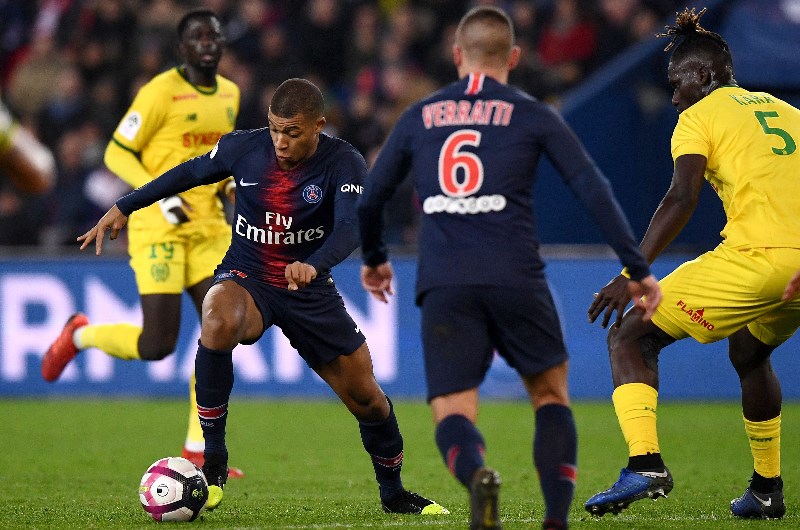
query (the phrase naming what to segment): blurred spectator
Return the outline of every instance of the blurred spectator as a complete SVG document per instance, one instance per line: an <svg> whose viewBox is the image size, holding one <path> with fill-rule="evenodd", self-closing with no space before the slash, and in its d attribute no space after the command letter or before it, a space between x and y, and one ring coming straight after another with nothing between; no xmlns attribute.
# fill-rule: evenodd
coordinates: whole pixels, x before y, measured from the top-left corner
<svg viewBox="0 0 800 530"><path fill-rule="evenodd" d="M43 142L51 149L55 149L61 136L68 130L78 127L85 118L90 100L85 91L83 78L79 70L73 66L67 66L59 73L55 82L59 89L51 95L44 105L38 117L40 136Z"/></svg>
<svg viewBox="0 0 800 530"><path fill-rule="evenodd" d="M583 77L596 49L596 37L595 28L586 14L586 10L581 8L580 0L555 0L551 14L543 26L536 50L543 65L548 68L546 81L550 95L556 95L576 85Z"/></svg>
<svg viewBox="0 0 800 530"><path fill-rule="evenodd" d="M54 192L48 199L47 214L49 218L49 228L43 232L41 243L47 246L74 244L76 234L83 233L93 226L93 220L103 213L90 202L84 192L85 181L93 165L97 164L96 160L83 158L86 139L82 130L73 129L66 132L59 139L57 151L58 179Z"/></svg>
<svg viewBox="0 0 800 530"><path fill-rule="evenodd" d="M315 74L322 78L327 86L335 86L339 84L343 77L346 55L345 51L348 37L342 11L344 3L337 0L308 0L302 13L299 22L292 32L293 39L292 48L298 51L306 70L303 77Z"/></svg>
<svg viewBox="0 0 800 530"><path fill-rule="evenodd" d="M245 63L257 66L261 58L259 53L261 46L262 37L267 31L270 25L278 20L278 13L267 0L241 0L238 5L233 17L225 26L228 44L228 50Z"/></svg>
<svg viewBox="0 0 800 530"><path fill-rule="evenodd" d="M57 91L56 81L61 72L67 67L67 63L58 52L54 37L46 33L41 33L34 36L29 53L21 59L11 76L8 87L7 98L10 107L18 114L20 121L31 126L35 126L37 118L47 102Z"/></svg>
<svg viewBox="0 0 800 530"><path fill-rule="evenodd" d="M271 84L278 85L287 79L294 77L301 77L305 68L298 62L296 54L292 53L289 47L285 28L279 24L273 24L264 30L261 34L259 42L259 58L253 66L257 80L260 85Z"/></svg>

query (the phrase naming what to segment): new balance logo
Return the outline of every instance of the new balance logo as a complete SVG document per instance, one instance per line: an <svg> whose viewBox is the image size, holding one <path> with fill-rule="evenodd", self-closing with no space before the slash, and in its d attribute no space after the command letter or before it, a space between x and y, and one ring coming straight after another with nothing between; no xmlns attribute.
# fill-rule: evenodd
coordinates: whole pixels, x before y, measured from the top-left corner
<svg viewBox="0 0 800 530"><path fill-rule="evenodd" d="M252 186L257 185L257 182L245 182L242 177L242 179L240 179L240 185L243 187Z"/></svg>

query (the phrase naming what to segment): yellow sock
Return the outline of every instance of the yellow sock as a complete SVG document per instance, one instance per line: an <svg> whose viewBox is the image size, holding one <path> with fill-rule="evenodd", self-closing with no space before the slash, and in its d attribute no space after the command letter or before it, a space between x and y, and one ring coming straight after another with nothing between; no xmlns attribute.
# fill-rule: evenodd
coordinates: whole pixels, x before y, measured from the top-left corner
<svg viewBox="0 0 800 530"><path fill-rule="evenodd" d="M657 391L651 386L641 383L629 383L617 387L612 395L612 399L622 432L629 448L629 456L638 456L650 453L660 453L656 424Z"/></svg>
<svg viewBox="0 0 800 530"><path fill-rule="evenodd" d="M126 323L112 324L88 325L80 328L74 337L75 344L79 349L83 349L92 347L97 348L112 356L125 360L140 359L138 348L138 340L142 331L141 327Z"/></svg>
<svg viewBox="0 0 800 530"><path fill-rule="evenodd" d="M190 392L190 406L189 421L187 435L184 447L189 451L200 452L204 452L205 443L202 428L200 424L197 409L195 383L196 381L194 371L191 377L189 386Z"/></svg>
<svg viewBox="0 0 800 530"><path fill-rule="evenodd" d="M780 476L780 443L781 415L768 421L755 422L743 418L744 424L754 461L754 470L760 475L766 478L772 478Z"/></svg>

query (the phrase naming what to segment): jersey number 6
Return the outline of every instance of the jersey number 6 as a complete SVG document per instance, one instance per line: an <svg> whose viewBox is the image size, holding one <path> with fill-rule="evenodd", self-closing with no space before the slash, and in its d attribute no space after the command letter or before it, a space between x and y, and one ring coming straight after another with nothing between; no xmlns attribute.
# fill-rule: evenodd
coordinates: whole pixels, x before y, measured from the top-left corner
<svg viewBox="0 0 800 530"><path fill-rule="evenodd" d="M480 159L475 153L460 150L465 146L478 147L481 140L481 132L474 130L462 129L452 133L445 141L439 154L438 173L440 188L445 195L458 198L474 194L481 188L484 177L484 168Z"/></svg>

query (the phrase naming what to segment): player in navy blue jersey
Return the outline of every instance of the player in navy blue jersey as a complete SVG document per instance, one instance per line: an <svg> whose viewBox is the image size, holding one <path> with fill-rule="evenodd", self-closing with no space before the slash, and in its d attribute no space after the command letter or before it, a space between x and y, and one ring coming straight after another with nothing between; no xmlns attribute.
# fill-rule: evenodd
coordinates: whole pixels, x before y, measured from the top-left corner
<svg viewBox="0 0 800 530"><path fill-rule="evenodd" d="M509 71L516 65L521 51L514 44L513 26L507 14L497 7L479 6L466 13L458 26L453 54L460 79L406 109L386 141L369 176L358 209L363 253L362 284L377 300L386 301L391 292L392 269L382 237L384 205L410 171L424 212L421 229L416 299L422 310L422 334L429 401L436 426L435 440L451 473L470 491L472 529L501 528L498 504L499 473L484 465L484 439L477 428L478 388L491 364L495 348L521 376L535 411L534 463L538 472L546 508L542 528L566 528L576 475L576 431L569 403L567 383L567 356L555 307L546 281L532 213L532 190L537 163L543 152L553 162L565 182L591 214L631 275L629 286L635 302L649 316L660 301L660 289L605 178L592 161L573 132L555 111L519 90L506 85Z"/></svg>
<svg viewBox="0 0 800 530"><path fill-rule="evenodd" d="M278 325L308 365L330 386L358 421L363 444L373 463L383 509L391 513L434 514L448 513L445 508L404 488L401 479L403 443L392 404L373 377L371 356L363 335L346 310L329 271L358 246L355 204L368 169L362 156L350 144L321 132L325 122L323 96L315 85L303 79L289 79L279 86L270 103L268 128L228 133L210 152L179 165L120 199L89 232L78 238L83 249L96 239L96 253L101 254L104 233L109 230L111 239L115 239L133 211L196 186L220 181L232 174L237 183L231 245L216 271L212 286L203 301L201 331L195 365L198 413L206 442L204 472L209 482L209 510L220 504L227 475L228 454L225 439L228 403L234 380L232 350L238 344L254 344L271 324Z"/></svg>

